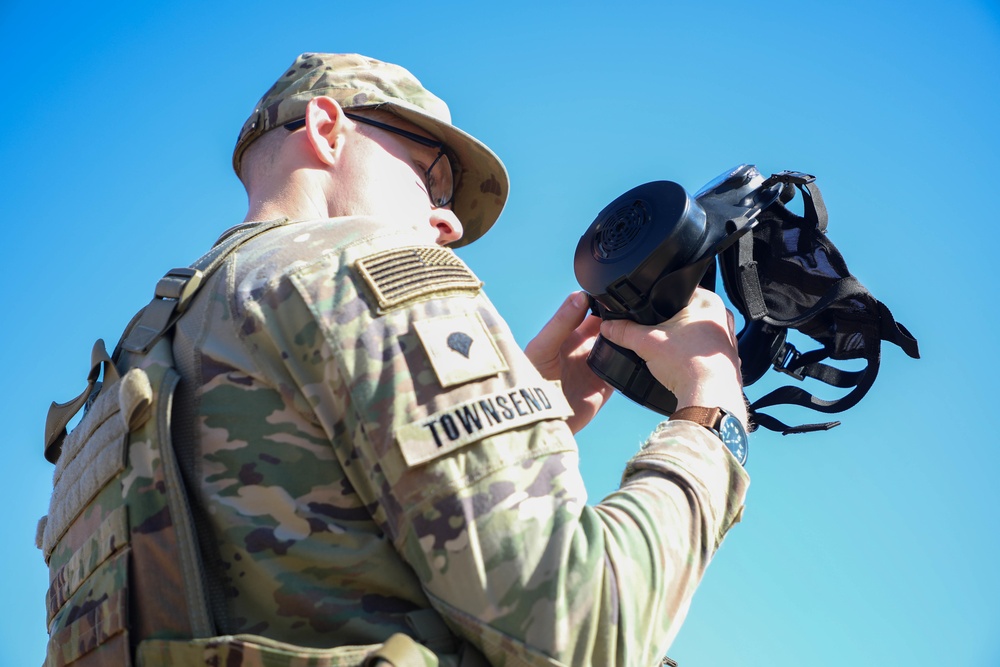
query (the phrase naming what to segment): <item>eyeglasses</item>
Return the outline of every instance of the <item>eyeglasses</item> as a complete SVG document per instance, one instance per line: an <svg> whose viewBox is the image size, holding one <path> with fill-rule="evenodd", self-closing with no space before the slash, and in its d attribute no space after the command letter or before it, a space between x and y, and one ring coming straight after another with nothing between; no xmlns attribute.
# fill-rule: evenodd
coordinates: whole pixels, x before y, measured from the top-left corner
<svg viewBox="0 0 1000 667"><path fill-rule="evenodd" d="M438 150L438 154L424 173L424 177L429 198L434 207L439 208L449 205L454 198L455 166L459 163L449 156L444 143L360 115L344 112L345 116L359 123L366 124L403 137L420 144ZM295 131L305 126L305 118L284 124L284 128L289 131Z"/></svg>

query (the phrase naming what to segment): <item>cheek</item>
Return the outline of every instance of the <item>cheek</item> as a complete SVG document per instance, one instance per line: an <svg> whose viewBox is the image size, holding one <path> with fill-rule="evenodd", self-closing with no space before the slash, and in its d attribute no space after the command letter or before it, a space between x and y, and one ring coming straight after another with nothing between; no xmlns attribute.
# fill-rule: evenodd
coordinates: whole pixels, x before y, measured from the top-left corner
<svg viewBox="0 0 1000 667"><path fill-rule="evenodd" d="M393 160L391 165L387 165L383 173L385 177L382 185L387 195L392 197L400 206L411 207L412 212L430 210L429 198L423 185L422 177L409 163L399 160Z"/></svg>
<svg viewBox="0 0 1000 667"><path fill-rule="evenodd" d="M378 169L372 172L368 180L369 202L380 212L400 220L412 218L426 220L431 212L431 207L426 192L422 186L422 180L407 163L392 158L381 163Z"/></svg>

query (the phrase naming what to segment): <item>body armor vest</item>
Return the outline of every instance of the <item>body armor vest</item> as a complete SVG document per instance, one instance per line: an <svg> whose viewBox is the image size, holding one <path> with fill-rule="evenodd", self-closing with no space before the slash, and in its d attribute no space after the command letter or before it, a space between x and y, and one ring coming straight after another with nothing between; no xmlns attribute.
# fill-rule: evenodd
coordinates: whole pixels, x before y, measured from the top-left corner
<svg viewBox="0 0 1000 667"><path fill-rule="evenodd" d="M231 231L190 268L174 269L158 282L154 299L134 317L111 357L101 339L93 347L87 387L75 400L50 406L45 433L45 457L56 466L49 514L39 522L37 541L50 569L50 585L46 598L49 639L45 667L161 667L181 665L226 665L230 667L343 667L363 665L451 665L473 667L487 663L472 647L459 641L431 608L414 612L408 620L416 639L398 633L382 644L318 649L291 645L254 635L216 636L197 537L171 433L172 404L180 377L174 367L171 330L206 278L243 242L285 221L240 226ZM83 408L86 412L76 427L67 433L68 423ZM454 660L439 655L455 651Z"/></svg>

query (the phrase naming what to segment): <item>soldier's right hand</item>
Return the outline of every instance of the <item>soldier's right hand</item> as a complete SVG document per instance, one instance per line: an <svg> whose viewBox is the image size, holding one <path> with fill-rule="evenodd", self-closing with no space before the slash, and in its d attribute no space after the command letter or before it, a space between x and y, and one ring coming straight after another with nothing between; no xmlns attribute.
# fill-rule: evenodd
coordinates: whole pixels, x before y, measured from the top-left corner
<svg viewBox="0 0 1000 667"><path fill-rule="evenodd" d="M645 360L652 375L677 396L679 408L689 406L722 407L747 423L746 403L743 397L739 358L732 314L725 307L720 296L698 287L687 306L666 322L651 327L626 320L609 320L602 323L601 334L610 341L632 350Z"/></svg>

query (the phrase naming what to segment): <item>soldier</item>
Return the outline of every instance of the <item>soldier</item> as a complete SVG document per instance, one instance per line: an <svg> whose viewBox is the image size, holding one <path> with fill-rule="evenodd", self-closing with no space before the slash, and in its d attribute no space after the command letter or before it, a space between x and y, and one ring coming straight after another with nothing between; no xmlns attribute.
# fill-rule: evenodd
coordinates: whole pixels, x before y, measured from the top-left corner
<svg viewBox="0 0 1000 667"><path fill-rule="evenodd" d="M655 665L675 636L706 565L741 511L749 477L713 429L723 412L747 423L731 320L718 297L703 291L674 319L656 327L588 318L586 296L574 293L523 352L472 272L449 248L472 243L492 227L505 203L508 183L504 166L488 148L452 125L447 107L404 69L359 55L301 54L264 96L240 133L232 160L250 198L245 226L276 219L285 221L241 245L209 279L175 327L173 351L182 379L173 416L175 441L196 525L217 638L210 646L221 653L237 634L241 648L217 664L249 664L252 652L318 657L311 649L357 646L358 660L307 664L358 664L380 646L404 646L400 654L378 653L380 659L451 665ZM653 375L676 393L681 408L702 406L661 424L637 453L623 452L624 473L619 491L588 507L573 435L596 414L612 390L589 371L584 359L598 331L647 359Z"/></svg>

